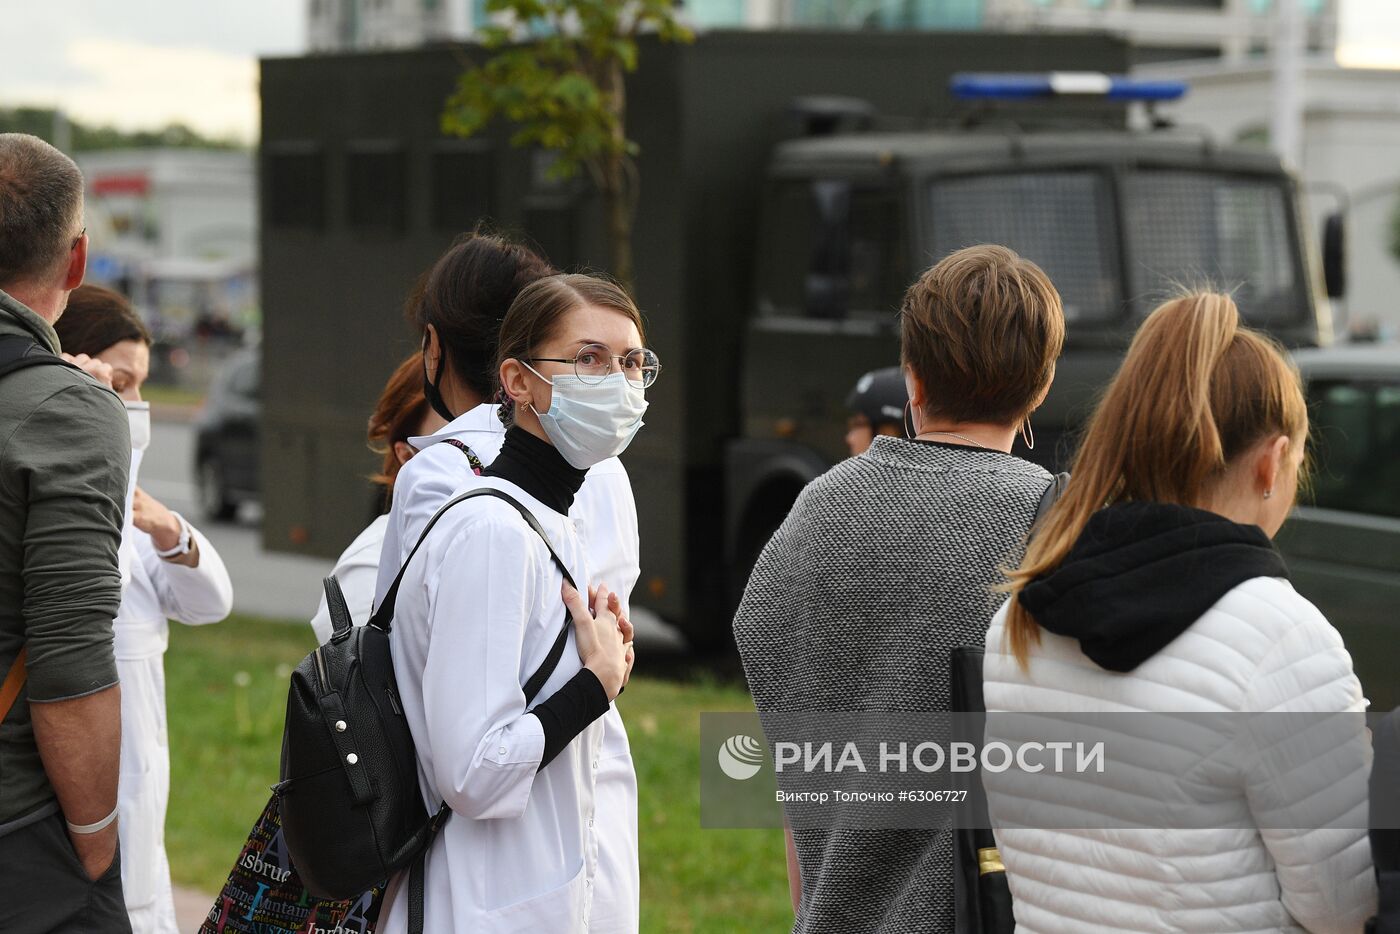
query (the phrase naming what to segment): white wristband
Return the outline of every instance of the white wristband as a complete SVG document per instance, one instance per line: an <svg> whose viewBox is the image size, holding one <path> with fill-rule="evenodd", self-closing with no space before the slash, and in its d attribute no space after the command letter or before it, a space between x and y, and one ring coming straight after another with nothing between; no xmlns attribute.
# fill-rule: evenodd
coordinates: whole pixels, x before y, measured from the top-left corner
<svg viewBox="0 0 1400 934"><path fill-rule="evenodd" d="M65 822L69 831L75 834L84 835L96 834L104 830L116 820L118 815L118 808L114 807L113 811L103 819L95 823L83 825L76 825L71 822Z"/></svg>
<svg viewBox="0 0 1400 934"><path fill-rule="evenodd" d="M180 537L176 545L169 549L163 551L159 550L156 551L157 556L163 559L177 558L188 554L192 549L192 535L190 527L184 518L179 513L172 511L172 513L179 522L181 529Z"/></svg>

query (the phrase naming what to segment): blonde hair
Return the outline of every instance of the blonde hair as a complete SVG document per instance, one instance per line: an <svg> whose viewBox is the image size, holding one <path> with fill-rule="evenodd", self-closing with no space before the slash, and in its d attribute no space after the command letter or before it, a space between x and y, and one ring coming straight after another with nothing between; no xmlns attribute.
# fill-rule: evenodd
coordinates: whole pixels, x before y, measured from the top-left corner
<svg viewBox="0 0 1400 934"><path fill-rule="evenodd" d="M1306 444L1307 410L1298 371L1273 340L1240 324L1238 309L1229 295L1202 290L1169 301L1152 311L1135 336L1124 360L1087 425L1072 466L1071 481L1031 541L1021 567L1008 573L1010 600L1006 625L1006 645L1024 669L1031 644L1040 642L1040 626L1018 600L1021 589L1061 565L1093 514L1108 504L1139 500L1196 506L1232 461L1268 435L1280 433L1300 444Z"/></svg>

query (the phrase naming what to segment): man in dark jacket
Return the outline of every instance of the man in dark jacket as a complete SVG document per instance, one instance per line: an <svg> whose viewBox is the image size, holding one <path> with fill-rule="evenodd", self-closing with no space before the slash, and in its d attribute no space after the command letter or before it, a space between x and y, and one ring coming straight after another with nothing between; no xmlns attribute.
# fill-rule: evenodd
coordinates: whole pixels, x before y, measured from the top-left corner
<svg viewBox="0 0 1400 934"><path fill-rule="evenodd" d="M0 133L0 361L11 361L0 381L0 679L0 867L0 930L7 932L130 932L122 897L115 818L120 749L120 697L113 651L112 621L120 602L119 547L131 452L126 414L116 395L86 373L55 358L61 349L53 326L85 272L87 241L82 221L83 182L71 159L33 136Z"/></svg>

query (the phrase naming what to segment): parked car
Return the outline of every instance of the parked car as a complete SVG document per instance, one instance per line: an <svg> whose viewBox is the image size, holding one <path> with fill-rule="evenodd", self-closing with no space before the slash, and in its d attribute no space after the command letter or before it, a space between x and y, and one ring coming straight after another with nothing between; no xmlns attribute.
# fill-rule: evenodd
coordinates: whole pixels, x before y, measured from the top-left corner
<svg viewBox="0 0 1400 934"><path fill-rule="evenodd" d="M1400 345L1351 345L1297 351L1294 357L1307 384L1313 445L1311 491L1305 490L1294 518L1285 526L1278 540L1297 588L1323 611L1343 635L1373 711L1386 711L1400 705L1400 537Z"/></svg>
<svg viewBox="0 0 1400 934"><path fill-rule="evenodd" d="M214 521L234 518L241 503L256 500L259 495L260 358L258 351L249 349L231 356L214 380L205 407L197 423L194 466L200 507L205 517Z"/></svg>

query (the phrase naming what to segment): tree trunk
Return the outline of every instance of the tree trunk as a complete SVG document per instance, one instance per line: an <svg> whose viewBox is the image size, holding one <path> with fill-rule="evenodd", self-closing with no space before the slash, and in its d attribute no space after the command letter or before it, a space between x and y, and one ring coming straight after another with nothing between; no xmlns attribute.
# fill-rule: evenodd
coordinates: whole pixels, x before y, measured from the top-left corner
<svg viewBox="0 0 1400 934"><path fill-rule="evenodd" d="M602 189L611 258L611 273L630 293L634 293L634 276L632 243L635 197L628 171L626 148L626 108L624 75L621 63L614 60L604 64L602 86L615 119L612 151L605 156L602 168Z"/></svg>

